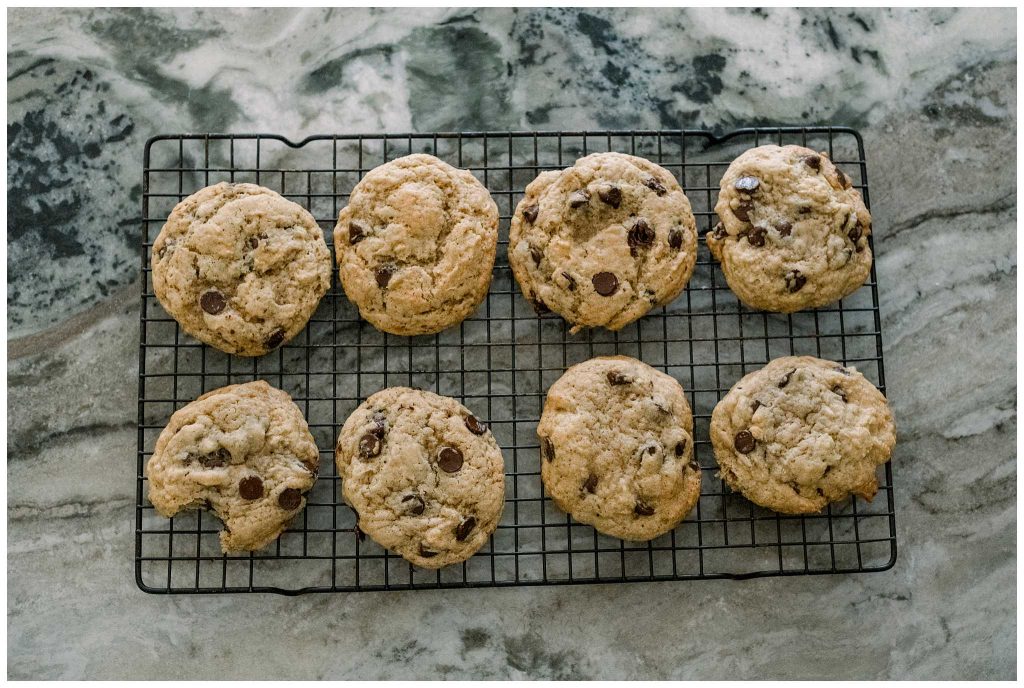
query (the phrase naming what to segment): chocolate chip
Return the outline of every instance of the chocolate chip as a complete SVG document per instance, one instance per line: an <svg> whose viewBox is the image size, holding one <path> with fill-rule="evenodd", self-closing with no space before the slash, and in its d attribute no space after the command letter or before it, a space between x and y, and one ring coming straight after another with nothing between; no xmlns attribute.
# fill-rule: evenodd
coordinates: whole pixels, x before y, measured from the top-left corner
<svg viewBox="0 0 1024 688"><path fill-rule="evenodd" d="M417 494L410 494L405 496L401 500L403 504L406 504L406 508L411 515L420 515L424 513L425 509L425 503L422 497Z"/></svg>
<svg viewBox="0 0 1024 688"><path fill-rule="evenodd" d="M285 336L285 330L278 328L270 334L264 343L265 347L269 350L275 349L283 343Z"/></svg>
<svg viewBox="0 0 1024 688"><path fill-rule="evenodd" d="M652 245L656 237L655 232L648 222L643 218L637 218L627 235L627 242L630 247L646 247Z"/></svg>
<svg viewBox="0 0 1024 688"><path fill-rule="evenodd" d="M836 167L836 171L838 175L842 185L844 189L849 189L852 185L852 179L842 170Z"/></svg>
<svg viewBox="0 0 1024 688"><path fill-rule="evenodd" d="M783 376L778 384L779 389L784 388L789 384L791 377L796 371L796 368L788 372Z"/></svg>
<svg viewBox="0 0 1024 688"><path fill-rule="evenodd" d="M263 482L259 477L253 476L249 476L239 481L239 493L241 497L247 500L254 500L263 497Z"/></svg>
<svg viewBox="0 0 1024 688"><path fill-rule="evenodd" d="M213 510L213 505L210 499L206 498L208 499L204 499L203 507L207 510Z"/></svg>
<svg viewBox="0 0 1024 688"><path fill-rule="evenodd" d="M600 200L616 209L620 206L622 198L621 189L617 186L612 185L606 189L599 190L598 195Z"/></svg>
<svg viewBox="0 0 1024 688"><path fill-rule="evenodd" d="M619 285L617 277L612 272L600 272L593 276L592 281L595 291L602 296L612 296L617 290Z"/></svg>
<svg viewBox="0 0 1024 688"><path fill-rule="evenodd" d="M582 490L588 493L592 494L596 494L596 488L598 484L598 478L595 474L590 474L584 482L582 486Z"/></svg>
<svg viewBox="0 0 1024 688"><path fill-rule="evenodd" d="M359 442L359 448L360 456L365 460L378 456L381 452L383 443L381 436L376 432L368 432L362 436Z"/></svg>
<svg viewBox="0 0 1024 688"><path fill-rule="evenodd" d="M734 188L738 191L746 193L751 193L757 190L759 186L759 178L752 176L744 176L735 180L733 184Z"/></svg>
<svg viewBox="0 0 1024 688"><path fill-rule="evenodd" d="M566 279L567 283L567 289L570 291L575 291L577 285L576 281L569 272L563 271L562 276Z"/></svg>
<svg viewBox="0 0 1024 688"><path fill-rule="evenodd" d="M674 452L676 456L683 456L686 450L687 443L685 439L676 444Z"/></svg>
<svg viewBox="0 0 1024 688"><path fill-rule="evenodd" d="M200 298L200 303L202 310L212 315L216 315L224 310L227 302L223 294L215 290L210 290L202 294Z"/></svg>
<svg viewBox="0 0 1024 688"><path fill-rule="evenodd" d="M760 401L755 399L752 404L751 411L752 414L757 411L758 408L762 405Z"/></svg>
<svg viewBox="0 0 1024 688"><path fill-rule="evenodd" d="M794 293L800 290L807 283L807 278L798 270L792 270L786 273L785 278L786 287L790 293Z"/></svg>
<svg viewBox="0 0 1024 688"><path fill-rule="evenodd" d="M551 312L547 306L540 298L535 298L530 301L536 313L540 315L543 315Z"/></svg>
<svg viewBox="0 0 1024 688"><path fill-rule="evenodd" d="M843 402L847 402L848 400L847 396L845 392L839 385L833 387L831 391L836 394L841 398Z"/></svg>
<svg viewBox="0 0 1024 688"><path fill-rule="evenodd" d="M463 454L459 449L451 447L442 447L439 451L437 457L439 467L444 471L448 473L453 473L457 472L462 468L464 461Z"/></svg>
<svg viewBox="0 0 1024 688"><path fill-rule="evenodd" d="M649 516L655 514L655 509L641 499L638 499L634 507L634 513L639 516Z"/></svg>
<svg viewBox="0 0 1024 688"><path fill-rule="evenodd" d="M849 369L843 366L836 366L834 369L835 371L840 373L846 376L848 376L851 374Z"/></svg>
<svg viewBox="0 0 1024 688"><path fill-rule="evenodd" d="M694 459L691 459L691 460L688 465L691 470L696 471L701 471L700 466L698 462Z"/></svg>
<svg viewBox="0 0 1024 688"><path fill-rule="evenodd" d="M259 236L252 236L247 239L247 244L249 248L255 250L259 245Z"/></svg>
<svg viewBox="0 0 1024 688"><path fill-rule="evenodd" d="M293 488L287 488L280 493L278 499L279 506L286 511L291 511L296 509L300 506L302 497L300 490Z"/></svg>
<svg viewBox="0 0 1024 688"><path fill-rule="evenodd" d="M799 215L800 214L809 214L813 211L812 207L808 206L801 206L798 210Z"/></svg>
<svg viewBox="0 0 1024 688"><path fill-rule="evenodd" d="M437 556L438 552L427 549L420 542L418 550L419 555L424 558L431 558Z"/></svg>
<svg viewBox="0 0 1024 688"><path fill-rule="evenodd" d="M747 239L750 245L756 247L763 247L766 242L767 231L764 227L754 226L747 235Z"/></svg>
<svg viewBox="0 0 1024 688"><path fill-rule="evenodd" d="M203 467L208 468L222 467L228 464L231 458L230 452L225 448L221 447L212 453L196 457L198 461Z"/></svg>
<svg viewBox="0 0 1024 688"><path fill-rule="evenodd" d="M787 237L791 235L792 227L791 223L786 220L779 220L775 226L781 237Z"/></svg>
<svg viewBox="0 0 1024 688"><path fill-rule="evenodd" d="M591 198L591 194L587 189L582 189L575 192L569 196L569 206L574 209L579 208L587 204Z"/></svg>
<svg viewBox="0 0 1024 688"><path fill-rule="evenodd" d="M553 444L550 439L546 437L541 437L541 454L549 461L553 461L555 458L555 449Z"/></svg>
<svg viewBox="0 0 1024 688"><path fill-rule="evenodd" d="M387 287L395 271L394 267L389 265L383 265L375 269L375 280L379 287L383 289Z"/></svg>
<svg viewBox="0 0 1024 688"><path fill-rule="evenodd" d="M543 258L543 252L539 248L535 246L530 246L530 254L535 264L539 266Z"/></svg>
<svg viewBox="0 0 1024 688"><path fill-rule="evenodd" d="M753 210L754 206L753 202L748 200L741 200L737 207L731 210L736 218L743 222L749 222L749 213Z"/></svg>
<svg viewBox="0 0 1024 688"><path fill-rule="evenodd" d="M820 156L816 154L812 154L802 158L803 162L810 168L816 172L820 170L821 164L821 160Z"/></svg>
<svg viewBox="0 0 1024 688"><path fill-rule="evenodd" d="M655 193L659 196L664 196L667 192L666 187L657 179L653 177L650 177L643 182L645 186L656 192Z"/></svg>
<svg viewBox="0 0 1024 688"><path fill-rule="evenodd" d="M536 221L539 211L539 204L533 204L524 208L522 212L523 216L526 220L532 224Z"/></svg>
<svg viewBox="0 0 1024 688"><path fill-rule="evenodd" d="M682 247L683 239L683 233L678 229L671 229L668 235L668 244L670 248L677 250Z"/></svg>
<svg viewBox="0 0 1024 688"><path fill-rule="evenodd" d="M608 372L606 376L609 384L614 386L630 384L634 381L632 377L625 375L619 371L613 371Z"/></svg>
<svg viewBox="0 0 1024 688"><path fill-rule="evenodd" d="M851 241L855 243L861 238L862 234L862 227L859 218L856 223L852 229L848 232L848 236Z"/></svg>
<svg viewBox="0 0 1024 688"><path fill-rule="evenodd" d="M369 232L369 228L363 223L357 220L351 220L349 223L349 244L354 245L364 239Z"/></svg>
<svg viewBox="0 0 1024 688"><path fill-rule="evenodd" d="M477 521L474 517L470 516L460 523L460 525L456 527L455 532L456 539L461 542L465 540L477 525Z"/></svg>
<svg viewBox="0 0 1024 688"><path fill-rule="evenodd" d="M740 431L735 435L734 442L734 446L737 451L744 454L747 454L753 451L756 446L756 441L752 434L748 431Z"/></svg>
<svg viewBox="0 0 1024 688"><path fill-rule="evenodd" d="M487 426L478 420L473 414L465 417L464 421L468 429L475 435L483 435L487 430Z"/></svg>

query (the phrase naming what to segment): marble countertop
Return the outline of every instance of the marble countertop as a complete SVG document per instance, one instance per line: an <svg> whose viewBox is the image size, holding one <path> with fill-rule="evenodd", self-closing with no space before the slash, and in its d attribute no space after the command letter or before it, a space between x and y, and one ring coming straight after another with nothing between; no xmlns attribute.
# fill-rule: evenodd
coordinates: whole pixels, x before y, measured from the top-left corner
<svg viewBox="0 0 1024 688"><path fill-rule="evenodd" d="M8 12L8 676L20 678L1015 678L1016 458L1015 308L1016 272L1016 42L1014 10L404 10L15 10ZM300 138L309 133L498 129L731 127L759 123L834 123L862 131L869 161L888 390L899 428L895 473L900 559L887 573L760 580L303 596L149 596L136 589L133 575L137 391L140 167L143 142L157 131L265 131Z"/></svg>

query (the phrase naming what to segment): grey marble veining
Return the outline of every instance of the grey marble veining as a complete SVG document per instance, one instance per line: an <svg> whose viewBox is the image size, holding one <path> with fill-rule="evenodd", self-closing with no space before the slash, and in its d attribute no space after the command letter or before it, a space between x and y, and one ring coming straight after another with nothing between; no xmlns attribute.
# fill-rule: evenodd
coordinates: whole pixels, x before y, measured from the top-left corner
<svg viewBox="0 0 1024 688"><path fill-rule="evenodd" d="M1015 539L1016 40L1014 10L333 10L11 10L8 15L8 670L10 678L368 678L439 677L624 678L1015 678ZM136 394L139 199L142 143L155 132L264 131L299 138L311 133L684 126L724 130L749 123L844 123L861 129L867 145L888 389L900 432L894 470L900 555L894 570L879 574L747 581L316 596L146 596L132 581Z"/></svg>

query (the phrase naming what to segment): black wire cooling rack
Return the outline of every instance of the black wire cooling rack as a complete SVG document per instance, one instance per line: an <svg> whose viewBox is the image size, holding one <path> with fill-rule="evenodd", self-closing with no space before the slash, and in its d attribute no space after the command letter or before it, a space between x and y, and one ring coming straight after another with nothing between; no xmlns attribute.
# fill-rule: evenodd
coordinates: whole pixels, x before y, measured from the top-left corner
<svg viewBox="0 0 1024 688"><path fill-rule="evenodd" d="M617 333L594 329L573 336L558 316L537 317L512 280L506 254L509 218L526 185L541 171L565 167L584 154L609 150L627 152L655 161L676 175L689 197L702 235L713 227L718 183L729 162L745 148L768 143L793 143L828 151L869 201L864 146L858 132L844 127L745 128L720 136L704 131L494 132L380 135L313 136L295 144L280 136L193 134L153 137L145 146L142 191L143 220L135 575L140 589L158 593L350 591L727 578L877 571L892 567L897 556L891 465L881 468L880 491L871 503L849 499L812 516L786 516L756 507L719 481L707 427L714 405L739 378L779 356L807 354L854 366L885 391L875 270L864 287L834 306L786 315L754 311L738 303L701 240L694 276L682 296ZM474 315L459 325L434 336L400 337L379 332L358 317L336 280L304 332L278 351L257 359L230 357L183 334L153 296L149 248L174 205L201 187L223 181L254 182L271 188L310 210L328 237L352 187L366 172L387 160L424 151L473 172L490 191L501 214L501 238L491 291ZM603 354L630 354L680 380L694 411L696 456L703 470L702 495L694 512L676 530L647 543L624 543L571 520L545 497L540 479L537 425L546 389L572 364ZM420 387L457 398L489 424L505 455L507 505L491 542L467 562L437 571L419 570L360 534L352 511L343 503L333 453L336 436L349 413L372 392L395 385ZM208 390L261 378L290 393L304 413L321 452L321 473L304 510L276 542L258 553L223 555L218 545L219 520L206 512L186 512L168 521L149 505L144 467L170 414Z"/></svg>

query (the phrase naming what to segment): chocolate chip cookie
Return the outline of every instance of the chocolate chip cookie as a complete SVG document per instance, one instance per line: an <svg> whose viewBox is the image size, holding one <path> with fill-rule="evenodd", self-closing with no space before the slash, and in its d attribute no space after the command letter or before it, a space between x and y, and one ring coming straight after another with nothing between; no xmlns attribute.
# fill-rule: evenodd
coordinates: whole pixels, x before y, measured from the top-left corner
<svg viewBox="0 0 1024 688"><path fill-rule="evenodd" d="M331 259L322 231L308 211L269 189L252 184L219 183L201 190L182 201L173 210L153 244L152 275L155 294L167 312L174 317L188 334L231 355L260 356L282 345L302 330L330 285Z"/></svg>
<svg viewBox="0 0 1024 688"><path fill-rule="evenodd" d="M435 569L468 559L488 541L500 518L504 504L504 466L501 450L487 426L457 401L425 391L395 386L376 393L359 406L345 422L336 447L336 460L346 502L357 512L359 528L376 542L420 567Z"/></svg>
<svg viewBox="0 0 1024 688"><path fill-rule="evenodd" d="M733 161L721 181L721 189L715 210L721 222L706 237L711 253L720 263L728 285L741 301L753 308L785 313L827 305L857 290L870 274L872 255L867 239L871 232L871 217L851 179L830 161L827 154L798 146L765 145L746 151Z"/></svg>
<svg viewBox="0 0 1024 688"><path fill-rule="evenodd" d="M486 295L490 283L498 238L498 209L485 187L468 171L457 169L431 155L414 154L391 161L370 171L353 189L347 206L341 212L333 235L342 284L349 299L356 304L363 318L382 331L402 335L433 334L459 323L471 314Z"/></svg>
<svg viewBox="0 0 1024 688"><path fill-rule="evenodd" d="M870 500L877 491L876 467L889 461L895 442L894 422L885 397L857 370L837 363L806 356L777 358L763 368L742 378L715 407L710 426L711 439L723 481L755 503L781 513L800 514L820 511L829 503L847 498L851 494Z"/></svg>
<svg viewBox="0 0 1024 688"><path fill-rule="evenodd" d="M158 438L154 453L147 463L149 499L160 514L169 518L184 509L203 508L213 511L225 524L219 541L224 552L259 550L277 538L305 505L307 493L316 481L320 456L302 413L287 394L261 381L222 387L205 394L176 412Z"/></svg>
<svg viewBox="0 0 1024 688"><path fill-rule="evenodd" d="M701 470L693 455L693 419L683 389L675 379L627 356L597 357L571 367L549 388L539 427L542 479L546 490L558 507L580 522L590 524L603 533L627 540L648 541L674 528L692 510L700 496Z"/></svg>
<svg viewBox="0 0 1024 688"><path fill-rule="evenodd" d="M671 173L646 159L619 153L597 153L582 158L566 170L545 172L528 185L511 221L509 261L520 288L538 312L555 311L571 324L573 334L583 328L601 326L615 331L640 318L653 307L666 304L678 296L692 275L696 256L696 225L689 201Z"/></svg>

